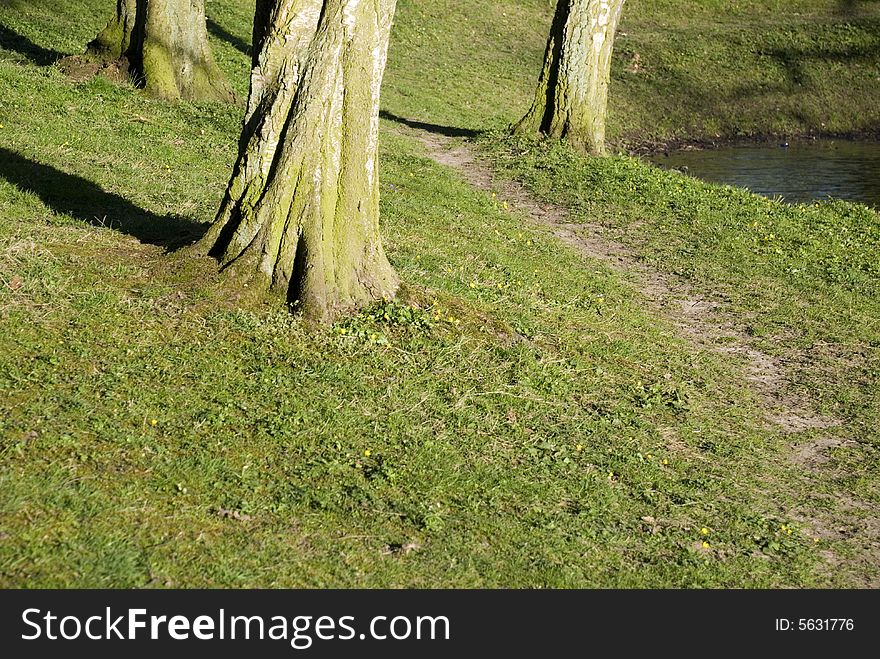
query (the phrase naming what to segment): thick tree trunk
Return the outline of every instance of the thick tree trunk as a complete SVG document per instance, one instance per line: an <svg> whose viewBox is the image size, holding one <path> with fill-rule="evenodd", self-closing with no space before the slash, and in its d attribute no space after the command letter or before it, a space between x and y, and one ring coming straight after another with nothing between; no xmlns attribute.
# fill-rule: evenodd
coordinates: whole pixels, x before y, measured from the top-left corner
<svg viewBox="0 0 880 659"><path fill-rule="evenodd" d="M235 98L230 86L214 61L207 40L205 0L117 0L116 16L88 47L89 53L107 61L124 60L135 81L153 95L167 100L218 101L230 101Z"/></svg>
<svg viewBox="0 0 880 659"><path fill-rule="evenodd" d="M200 246L242 276L281 292L312 319L326 321L375 300L393 296L399 282L382 248L379 232L378 136L380 89L396 0L258 0L255 45L259 45L237 163L216 220Z"/></svg>
<svg viewBox="0 0 880 659"><path fill-rule="evenodd" d="M605 150L605 131L611 58L617 25L625 0L558 0L557 7L545 55L545 60L534 104L528 113L515 127L515 132L538 133L558 139L565 139L580 148L594 154L603 154Z"/></svg>

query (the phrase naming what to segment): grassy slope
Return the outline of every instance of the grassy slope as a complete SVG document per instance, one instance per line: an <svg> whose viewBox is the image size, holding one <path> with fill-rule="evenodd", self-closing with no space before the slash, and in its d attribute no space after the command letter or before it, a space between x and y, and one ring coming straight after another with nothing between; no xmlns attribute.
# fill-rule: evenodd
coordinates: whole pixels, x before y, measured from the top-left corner
<svg viewBox="0 0 880 659"><path fill-rule="evenodd" d="M876 529L862 537L866 525L872 525L880 502L877 423L880 418L880 236L880 214L863 206L839 202L792 206L726 186L711 185L645 165L637 159L620 156L601 160L584 158L563 145L550 145L501 137L483 139L482 145L501 176L522 180L539 198L568 207L574 218L602 226L656 268L685 280L694 290L720 307L760 350L776 356L786 367L794 395L843 424L814 434L839 446L829 452L822 479L806 499L855 511L855 519L841 525L841 534L851 536L856 544L876 543ZM794 442L797 446L810 439L800 434Z"/></svg>
<svg viewBox="0 0 880 659"><path fill-rule="evenodd" d="M423 158L419 149L384 122L383 211L389 251L420 311L392 304L325 331L309 334L277 308L237 310L233 292L215 284L212 266L151 244L194 233L211 218L234 155L239 111L229 107L166 106L100 80L72 85L55 69L28 64L44 51L77 52L105 20L105 2L55 3L0 2L0 22L21 36L0 60L0 277L0 525L0 582L4 585L148 585L741 586L836 585L872 576L858 561L858 538L816 541L792 520L817 483L788 460L789 440L766 428L736 365L688 346L648 314L630 286L598 265L588 265L543 232L526 229L493 200ZM543 38L538 21L546 2L415 3L403 0L386 94L389 113L466 129L502 124L524 106ZM247 40L247 3L228 0L209 4L209 14L235 41ZM231 40L216 39L216 54L240 90L246 85L247 60ZM459 3L493 12L452 49L438 48L442 32L464 30ZM589 210L622 218L642 209L626 196ZM689 204L723 197L716 189L684 183ZM728 201L743 212L777 213L745 194ZM574 163L578 183L614 180L614 170L590 173ZM847 559L839 571L816 570L829 549ZM634 180L649 174L629 161L609 161ZM530 180L536 155L517 174ZM501 165L506 143L491 142ZM498 60L486 48L507 43Z"/></svg>
<svg viewBox="0 0 880 659"><path fill-rule="evenodd" d="M838 0L759 1L699 0L689 3L684 13L678 0L628 0L616 46L610 95L609 140L635 146L667 141L745 137L750 135L866 132L877 134L880 125L880 4L860 1L852 12L843 11ZM467 2L402 0L389 69L392 84L386 87L385 106L391 113L424 122L470 130L503 127L520 117L528 108L542 57L553 4L544 0L471 0ZM638 70L633 72L633 58L638 54Z"/></svg>

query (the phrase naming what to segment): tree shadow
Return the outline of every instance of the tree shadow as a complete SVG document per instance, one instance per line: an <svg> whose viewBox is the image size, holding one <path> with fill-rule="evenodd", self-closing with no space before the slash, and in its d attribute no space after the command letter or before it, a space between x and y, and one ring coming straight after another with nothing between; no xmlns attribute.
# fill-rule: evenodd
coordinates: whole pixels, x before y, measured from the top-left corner
<svg viewBox="0 0 880 659"><path fill-rule="evenodd" d="M93 182L28 159L12 151L0 147L0 177L22 190L35 194L42 202L56 213L65 214L94 226L117 230L132 236L144 243L162 246L170 251L194 242L204 234L208 226L183 217L170 215L161 216L141 208L115 194L105 191Z"/></svg>
<svg viewBox="0 0 880 659"><path fill-rule="evenodd" d="M26 37L16 32L7 26L0 24L0 48L18 53L29 60L34 64L38 66L49 66L66 55L56 50L45 48L34 43Z"/></svg>
<svg viewBox="0 0 880 659"><path fill-rule="evenodd" d="M449 137L455 137L474 138L482 134L482 131L431 124L403 118L383 110L379 113L381 118L391 121L413 128Z"/></svg>
<svg viewBox="0 0 880 659"><path fill-rule="evenodd" d="M234 35L224 28L211 18L207 18L206 23L208 32L215 37L227 42L240 52L248 57L252 57L252 49L251 44L240 38Z"/></svg>
<svg viewBox="0 0 880 659"><path fill-rule="evenodd" d="M875 3L879 0L839 0L838 7L838 12L845 15L858 15L866 8L863 6L873 3Z"/></svg>
<svg viewBox="0 0 880 659"><path fill-rule="evenodd" d="M779 103L811 92L818 85L817 75L823 74L814 65L823 63L845 64L874 62L880 49L880 22L872 18L868 24L878 26L867 42L854 45L766 47L762 44L755 46L752 54L766 59L766 73L773 72L772 80L752 80L721 89L714 85L709 85L701 73L679 68L664 67L662 74L646 78L641 86L649 92L637 91L647 97L653 97L659 106L673 100L669 90L674 90L675 109L696 118L694 123L684 127L684 132L701 132L706 119L717 118L735 125L739 118L732 113L765 105L767 112L773 112L780 118L784 116L804 126L817 123L816 117L809 114L813 109L801 103L790 103L781 109ZM632 49L618 48L615 52L615 66L612 84L625 84L630 74L624 72L634 53ZM853 127L853 133L876 133L878 128L869 126ZM866 3L880 0L861 0Z"/></svg>
<svg viewBox="0 0 880 659"><path fill-rule="evenodd" d="M790 83L801 86L810 84L811 80L807 70L807 64L813 61L824 61L844 64L855 61L870 61L875 58L880 48L880 38L873 43L869 45L836 49L822 48L811 49L795 48L788 48L764 50L758 50L759 54L772 58L781 67Z"/></svg>

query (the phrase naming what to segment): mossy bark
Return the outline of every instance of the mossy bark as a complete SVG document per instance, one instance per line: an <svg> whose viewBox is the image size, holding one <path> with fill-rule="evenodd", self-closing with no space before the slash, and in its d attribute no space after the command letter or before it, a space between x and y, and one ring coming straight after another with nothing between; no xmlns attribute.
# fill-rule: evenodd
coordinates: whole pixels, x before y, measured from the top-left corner
<svg viewBox="0 0 880 659"><path fill-rule="evenodd" d="M234 100L232 89L213 59L207 38L205 11L205 0L117 0L116 14L106 27L87 48L89 53L104 60L124 62L136 83L155 96L167 100L216 101L228 102Z"/></svg>
<svg viewBox="0 0 880 659"><path fill-rule="evenodd" d="M262 0L258 2L255 44L259 45L237 163L216 220L199 246L241 276L283 294L312 319L325 322L377 299L388 298L395 294L399 281L384 253L379 232L378 135L380 90L396 0Z"/></svg>
<svg viewBox="0 0 880 659"><path fill-rule="evenodd" d="M535 100L530 112L513 128L517 132L542 134L552 138L563 139L590 153L599 155L605 153L605 133L611 60L616 29L624 4L624 0L558 0Z"/></svg>

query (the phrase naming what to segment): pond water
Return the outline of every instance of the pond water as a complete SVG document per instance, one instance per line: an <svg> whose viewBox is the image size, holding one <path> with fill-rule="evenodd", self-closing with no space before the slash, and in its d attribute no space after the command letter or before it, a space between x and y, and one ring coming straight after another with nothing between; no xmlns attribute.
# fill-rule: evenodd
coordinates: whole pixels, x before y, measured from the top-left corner
<svg viewBox="0 0 880 659"><path fill-rule="evenodd" d="M739 186L768 197L782 197L786 202L799 203L830 198L859 202L880 209L880 142L863 142L840 140L819 140L806 142L793 142L788 146L777 144L726 147L714 149L670 152L667 157L662 154L649 158L652 162L665 168L686 171L689 175L712 182Z"/></svg>

